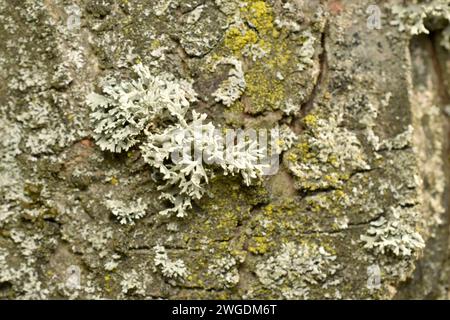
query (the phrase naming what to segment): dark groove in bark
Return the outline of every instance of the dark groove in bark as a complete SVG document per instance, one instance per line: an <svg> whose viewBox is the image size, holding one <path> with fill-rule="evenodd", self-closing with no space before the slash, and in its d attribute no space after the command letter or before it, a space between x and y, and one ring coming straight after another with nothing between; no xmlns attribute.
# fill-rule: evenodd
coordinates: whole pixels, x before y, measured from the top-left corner
<svg viewBox="0 0 450 320"><path fill-rule="evenodd" d="M312 110L317 97L322 89L328 74L328 56L326 47L329 27L328 22L325 26L324 30L321 35L321 47L320 45L322 51L319 55L319 63L320 69L316 84L315 85L310 96L306 102L301 105L300 110L299 120L306 116ZM299 123L299 128L294 128L295 133L299 133L304 130L303 124Z"/></svg>

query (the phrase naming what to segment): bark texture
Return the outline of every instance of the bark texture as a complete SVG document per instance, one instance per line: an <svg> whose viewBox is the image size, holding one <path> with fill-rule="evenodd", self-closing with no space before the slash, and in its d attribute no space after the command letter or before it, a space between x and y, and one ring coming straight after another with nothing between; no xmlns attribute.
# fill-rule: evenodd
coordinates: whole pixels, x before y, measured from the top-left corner
<svg viewBox="0 0 450 320"><path fill-rule="evenodd" d="M401 1L201 0L49 0L31 1L1 0L0 5L0 188L0 297L10 299L95 298L232 299L334 299L449 298L450 259L448 206L450 85L450 52L446 48L449 10L447 1L429 1L406 5ZM117 154L101 150L93 137L93 127L86 98L91 92L101 93L101 78L108 77L120 81L133 78L132 67L138 63L147 66L154 75L167 73L192 82L198 98L191 108L208 115L210 122L230 128L272 128L282 124L296 133L297 141L280 156L280 169L246 187L239 176L216 175L207 186L207 194L195 202L185 218L158 214L169 205L159 199L161 178L144 162L138 146ZM390 9L398 5L434 6L441 5L444 13L436 9L423 21L430 34L414 35L397 24L405 22ZM243 87L234 92L228 86L237 63L242 69ZM117 216L130 214L139 205L145 216L123 225ZM227 98L217 94L220 87L229 89ZM381 16L379 30L372 22Z"/></svg>

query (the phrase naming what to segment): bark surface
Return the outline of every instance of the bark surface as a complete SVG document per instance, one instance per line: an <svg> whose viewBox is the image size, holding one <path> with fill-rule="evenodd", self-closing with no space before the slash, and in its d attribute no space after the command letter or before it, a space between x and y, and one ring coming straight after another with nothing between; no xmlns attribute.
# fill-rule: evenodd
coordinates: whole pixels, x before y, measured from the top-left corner
<svg viewBox="0 0 450 320"><path fill-rule="evenodd" d="M444 46L449 23L436 8L424 22L429 34L415 35L398 27L399 16L391 9L403 1L199 0L54 0L26 1L4 0L0 2L0 276L0 298L17 299L89 298L240 299L336 299L449 298L450 255L448 207L450 85L450 52ZM208 120L223 127L260 129L286 126L296 134L297 141L280 155L280 169L273 175L264 177L245 187L241 177L218 173L208 182L206 195L194 202L186 217L158 214L169 205L159 199L161 179L144 160L137 145L119 154L101 150L93 136L91 110L85 99L92 92L101 93L101 79L108 77L121 81L133 78L132 67L138 63L147 66L153 74L171 73L177 79L191 80L198 99L191 108L208 115ZM246 87L237 93L226 86L238 61ZM146 214L132 223L121 224L117 216L129 214L139 201ZM423 5L443 4L444 12L450 17L447 1L426 1ZM229 89L227 97L217 95L221 85ZM122 206L111 208L110 199Z"/></svg>

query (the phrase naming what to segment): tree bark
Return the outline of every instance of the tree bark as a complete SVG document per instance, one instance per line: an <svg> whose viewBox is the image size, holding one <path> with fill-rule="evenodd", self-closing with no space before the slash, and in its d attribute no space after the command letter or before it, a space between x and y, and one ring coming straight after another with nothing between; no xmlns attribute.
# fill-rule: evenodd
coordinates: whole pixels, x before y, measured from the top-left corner
<svg viewBox="0 0 450 320"><path fill-rule="evenodd" d="M0 297L10 299L102 298L227 299L401 299L416 298L447 299L450 274L448 200L449 157L450 55L442 44L448 23L439 13L425 21L429 34L413 35L394 24L398 17L390 10L403 1L201 0L76 0L8 1L0 3L0 130L1 134L0 197ZM103 78L109 77L118 82L133 79L132 66L143 63L155 74L170 73L174 78L192 81L198 98L191 108L208 115L208 120L221 127L267 129L283 125L295 133L297 141L281 154L277 173L257 179L247 187L240 176L224 175L217 171L206 187L207 194L194 202L186 217L158 214L169 205L159 199L161 179L143 159L138 145L120 153L103 152L94 138L87 97L92 92L101 93ZM233 65L220 62L232 57L242 65L246 88L228 105L215 93L229 79ZM132 210L138 198L145 206L145 216L123 225L107 204L108 199L121 202L124 211Z"/></svg>

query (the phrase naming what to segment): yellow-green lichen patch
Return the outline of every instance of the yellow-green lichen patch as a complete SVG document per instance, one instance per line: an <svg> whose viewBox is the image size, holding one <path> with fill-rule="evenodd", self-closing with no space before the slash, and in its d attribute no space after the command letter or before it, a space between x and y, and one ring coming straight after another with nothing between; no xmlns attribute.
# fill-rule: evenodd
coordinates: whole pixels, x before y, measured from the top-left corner
<svg viewBox="0 0 450 320"><path fill-rule="evenodd" d="M307 128L313 129L313 128L317 126L317 122L318 118L316 115L312 114L308 114L303 118L303 122Z"/></svg>
<svg viewBox="0 0 450 320"><path fill-rule="evenodd" d="M274 250L274 239L280 239L281 242L287 242L300 237L303 233L312 231L315 227L315 221L322 221L316 216L312 216L303 205L293 199L290 199L280 202L268 204L252 214L251 228L253 229L252 235L248 240L248 251L253 254L258 255L265 254Z"/></svg>
<svg viewBox="0 0 450 320"><path fill-rule="evenodd" d="M231 27L226 34L224 42L225 46L232 51L235 55L239 55L245 47L252 44L256 44L258 40L258 36L254 30L248 29L241 30L240 28L236 27Z"/></svg>
<svg viewBox="0 0 450 320"><path fill-rule="evenodd" d="M251 50L251 46L256 46L263 50L270 50L271 44L269 40L274 37L278 37L279 33L274 27L274 16L273 9L264 1L245 0L239 11L239 15L242 22L229 28L225 36L224 45L228 49L236 56L241 56L244 54L244 50Z"/></svg>
<svg viewBox="0 0 450 320"><path fill-rule="evenodd" d="M285 88L283 82L271 76L266 67L265 68L262 64L251 69L246 73L245 77L247 88L244 94L245 96L244 100L245 110L249 113L259 113L269 109L275 110L280 108L280 106L285 96Z"/></svg>
<svg viewBox="0 0 450 320"><path fill-rule="evenodd" d="M251 25L264 35L271 33L273 34L275 32L273 23L274 21L273 10L265 1L257 0L247 0L245 6L242 6L240 10L243 18L247 20Z"/></svg>
<svg viewBox="0 0 450 320"><path fill-rule="evenodd" d="M191 222L189 223L190 245L195 246L202 246L202 239L206 238L216 241L230 241L236 234L239 224L243 221L249 218L251 207L261 202L266 201L267 191L261 186L255 186L251 188L243 188L239 178L235 177L229 177L217 176L211 180L208 188L209 196L206 196L199 201L198 205L204 214L199 214L192 218Z"/></svg>
<svg viewBox="0 0 450 320"><path fill-rule="evenodd" d="M266 237L262 236L251 237L249 248L248 246L248 251L254 254L263 254L267 252L271 241Z"/></svg>
<svg viewBox="0 0 450 320"><path fill-rule="evenodd" d="M286 103L287 92L299 92L291 90L292 83L284 80L299 71L299 64L303 58L297 54L303 43L282 26L276 26L275 19L275 9L266 1L245 0L242 4L237 13L238 18L235 17L225 34L223 42L216 53L223 56L233 56L243 62L244 79L246 88L240 100L234 104L243 104L245 112L251 114L257 114L268 111L281 109ZM304 95L293 93L291 99L297 101ZM307 34L310 38L314 36ZM315 54L313 49L311 54ZM312 58L308 56L308 61Z"/></svg>

